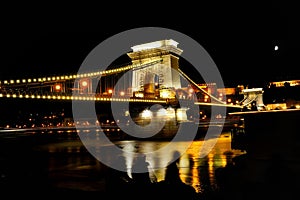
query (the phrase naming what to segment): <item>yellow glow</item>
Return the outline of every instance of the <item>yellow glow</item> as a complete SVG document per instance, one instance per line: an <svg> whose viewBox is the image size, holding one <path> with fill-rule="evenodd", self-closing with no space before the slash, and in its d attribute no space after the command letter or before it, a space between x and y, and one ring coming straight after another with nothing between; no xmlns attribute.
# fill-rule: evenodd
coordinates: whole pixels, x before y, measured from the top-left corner
<svg viewBox="0 0 300 200"><path fill-rule="evenodd" d="M34 82L36 82L38 80L34 78L33 81Z"/></svg>
<svg viewBox="0 0 300 200"><path fill-rule="evenodd" d="M14 80L10 80L10 83L13 84L14 82Z"/></svg>
<svg viewBox="0 0 300 200"><path fill-rule="evenodd" d="M16 83L20 83L20 80L16 80Z"/></svg>
<svg viewBox="0 0 300 200"><path fill-rule="evenodd" d="M149 110L145 110L141 113L141 117L145 119L148 119L152 117L152 112Z"/></svg>
<svg viewBox="0 0 300 200"><path fill-rule="evenodd" d="M61 90L61 85L60 84L56 84L55 86L55 90Z"/></svg>
<svg viewBox="0 0 300 200"><path fill-rule="evenodd" d="M19 94L19 98L23 98L23 97L22 93L20 96Z"/></svg>
<svg viewBox="0 0 300 200"><path fill-rule="evenodd" d="M3 94L0 94L0 97L3 97Z"/></svg>
<svg viewBox="0 0 300 200"><path fill-rule="evenodd" d="M168 91L164 91L160 93L161 98L168 98L169 96L169 92Z"/></svg>
<svg viewBox="0 0 300 200"><path fill-rule="evenodd" d="M108 93L111 94L113 93L113 90L112 89L108 89Z"/></svg>
<svg viewBox="0 0 300 200"><path fill-rule="evenodd" d="M40 78L38 78L38 81L41 82L43 80Z"/></svg>
<svg viewBox="0 0 300 200"><path fill-rule="evenodd" d="M49 77L46 79L49 81L51 81L51 78Z"/></svg>
<svg viewBox="0 0 300 200"><path fill-rule="evenodd" d="M17 97L16 94L13 94L12 97L15 98Z"/></svg>
<svg viewBox="0 0 300 200"><path fill-rule="evenodd" d="M29 95L27 94L26 93L25 98L29 98Z"/></svg>
<svg viewBox="0 0 300 200"><path fill-rule="evenodd" d="M26 83L26 79L22 79L22 82L25 83Z"/></svg>
<svg viewBox="0 0 300 200"><path fill-rule="evenodd" d="M10 96L10 94L7 94L6 97L9 98Z"/></svg>
<svg viewBox="0 0 300 200"><path fill-rule="evenodd" d="M85 87L88 85L87 81L82 81L81 84L84 88Z"/></svg>
<svg viewBox="0 0 300 200"><path fill-rule="evenodd" d="M33 96L32 94L31 98L35 98L34 94Z"/></svg>

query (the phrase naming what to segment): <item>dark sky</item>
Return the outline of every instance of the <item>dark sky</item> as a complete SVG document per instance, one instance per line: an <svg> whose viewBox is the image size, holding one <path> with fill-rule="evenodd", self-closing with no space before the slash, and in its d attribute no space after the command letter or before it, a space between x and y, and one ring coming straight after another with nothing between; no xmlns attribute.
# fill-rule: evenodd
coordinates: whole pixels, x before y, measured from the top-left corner
<svg viewBox="0 0 300 200"><path fill-rule="evenodd" d="M40 11L35 15L28 17L21 15L15 19L9 19L2 24L1 49L1 63L0 80L4 79L28 77L39 77L45 75L58 75L68 73L76 73L81 64L90 51L105 39L118 33L133 28L150 26L170 28L181 32L193 38L203 46L213 59L221 73L225 84L236 84L257 83L270 80L300 79L299 73L298 46L297 22L294 14L289 6L281 3L275 3L268 5L262 5L246 3L238 4L213 4L208 7L200 4L182 6L174 3L170 9L167 5L151 6L147 9L123 8L121 12L113 8L108 12L103 13L105 6L97 11L80 13L80 9L73 12L78 15L64 14L64 9L57 11L51 10L48 15ZM279 51L274 51L274 45L279 45Z"/></svg>

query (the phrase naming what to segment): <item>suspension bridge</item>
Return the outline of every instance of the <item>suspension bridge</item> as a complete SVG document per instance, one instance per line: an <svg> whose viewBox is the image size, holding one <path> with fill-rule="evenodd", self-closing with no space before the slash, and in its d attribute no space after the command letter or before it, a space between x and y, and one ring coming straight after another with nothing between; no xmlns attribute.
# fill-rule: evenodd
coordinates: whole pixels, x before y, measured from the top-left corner
<svg viewBox="0 0 300 200"><path fill-rule="evenodd" d="M262 91L252 90L244 91L244 99L234 105L226 103L226 99L221 99L210 93L194 81L179 67L178 60L182 50L177 47L177 42L173 40L163 40L134 46L133 51L127 54L132 60L130 64L99 71L88 72L84 73L38 77L0 80L0 98L48 99L50 100L93 101L102 102L119 101L158 103L176 102L180 99L189 99L193 98L195 104L206 106L223 106L237 108L242 108L250 104L255 100L259 100L259 105L263 104L261 96ZM181 87L180 77L187 80L190 85L187 87ZM192 95L192 93L202 93L205 97L205 101L201 101L196 95ZM123 82L120 84L115 84L119 81Z"/></svg>

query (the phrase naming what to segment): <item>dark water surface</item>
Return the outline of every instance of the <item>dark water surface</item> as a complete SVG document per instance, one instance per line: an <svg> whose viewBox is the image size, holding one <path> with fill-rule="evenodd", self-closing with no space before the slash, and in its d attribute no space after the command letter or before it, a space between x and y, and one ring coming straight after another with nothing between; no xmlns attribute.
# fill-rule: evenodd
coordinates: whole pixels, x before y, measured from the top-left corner
<svg viewBox="0 0 300 200"><path fill-rule="evenodd" d="M77 191L104 192L106 188L106 181L105 179L108 167L92 156L82 143L75 130L51 131L46 132L38 131L12 132L1 132L0 140L1 142L0 156L1 190L15 190L22 189L37 191L41 189L48 188L59 190L72 190ZM245 153L238 150L231 149L231 137L230 132L223 132L217 140L215 145L207 156L201 157L200 152L203 145L203 139L199 139L192 142L181 157L179 164L180 178L184 183L193 187L197 193L199 193L217 188L215 176L215 170L224 167L232 162L232 158ZM153 157L146 157L153 171L151 173L153 180L158 182L164 180L166 165L172 158L172 150L163 154L157 154ZM169 143L168 141L147 141L125 140L115 142L121 149L134 149L134 151L143 153L156 150ZM128 170L132 167L133 158L128 154L124 154ZM181 141L174 144L178 150L185 147L187 141ZM130 175L130 169L128 174Z"/></svg>

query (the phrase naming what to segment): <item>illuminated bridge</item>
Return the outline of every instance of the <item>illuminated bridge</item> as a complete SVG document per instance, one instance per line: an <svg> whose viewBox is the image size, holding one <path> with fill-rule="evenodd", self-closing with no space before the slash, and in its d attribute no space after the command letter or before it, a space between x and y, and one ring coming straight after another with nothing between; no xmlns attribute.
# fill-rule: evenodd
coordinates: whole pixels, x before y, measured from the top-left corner
<svg viewBox="0 0 300 200"><path fill-rule="evenodd" d="M102 127L115 128L116 123L128 124L128 116L131 116L135 123L140 124L147 124L149 120L166 121L166 126L162 134L168 134L178 129L178 123L185 122L192 122L198 124L203 127L214 125L223 127L223 120L228 112L240 111L250 103L263 99L255 97L260 92L255 91L254 97L249 90L244 93L244 100L240 102L231 101L226 101L226 95L223 89L220 93L216 93L216 88L209 88L209 84L198 84L191 79L179 66L179 57L183 50L179 49L175 40L161 40L131 47L132 51L127 54L131 60L130 64L108 67L104 70L95 71L73 74L1 80L0 83L0 99L18 99L31 100L35 102L43 101L60 102L71 102L75 104L79 103L83 106L95 102L96 110L98 110L96 121L88 116L82 116L80 120L70 119L66 122L65 120L46 124L41 121L41 125L31 124L25 127L43 126L41 127L64 126L74 126L80 124L89 125L95 125L100 122ZM130 102L131 107L124 109L123 106L118 116L111 116L111 102L117 103L122 106L126 104L122 102ZM149 108L157 104L161 105L164 109L156 108L149 113ZM236 121L232 122L227 119L231 127ZM212 108L218 111L212 113ZM18 124L13 126L21 127ZM169 128L175 130L166 130ZM195 106L196 109L191 109Z"/></svg>
<svg viewBox="0 0 300 200"><path fill-rule="evenodd" d="M146 102L163 103L175 101L178 99L187 99L196 98L190 93L202 93L205 97L204 102L198 99L194 99L196 104L211 105L216 105L241 108L240 105L227 104L198 85L179 68L178 60L182 50L176 47L178 43L173 40L164 40L133 46L132 51L127 55L133 60L131 64L100 71L96 71L79 74L74 74L26 78L0 80L0 98L14 98L37 99L66 100L99 101L115 101ZM181 78L185 79L191 84L186 87L181 87ZM116 85L118 81L123 81Z"/></svg>

